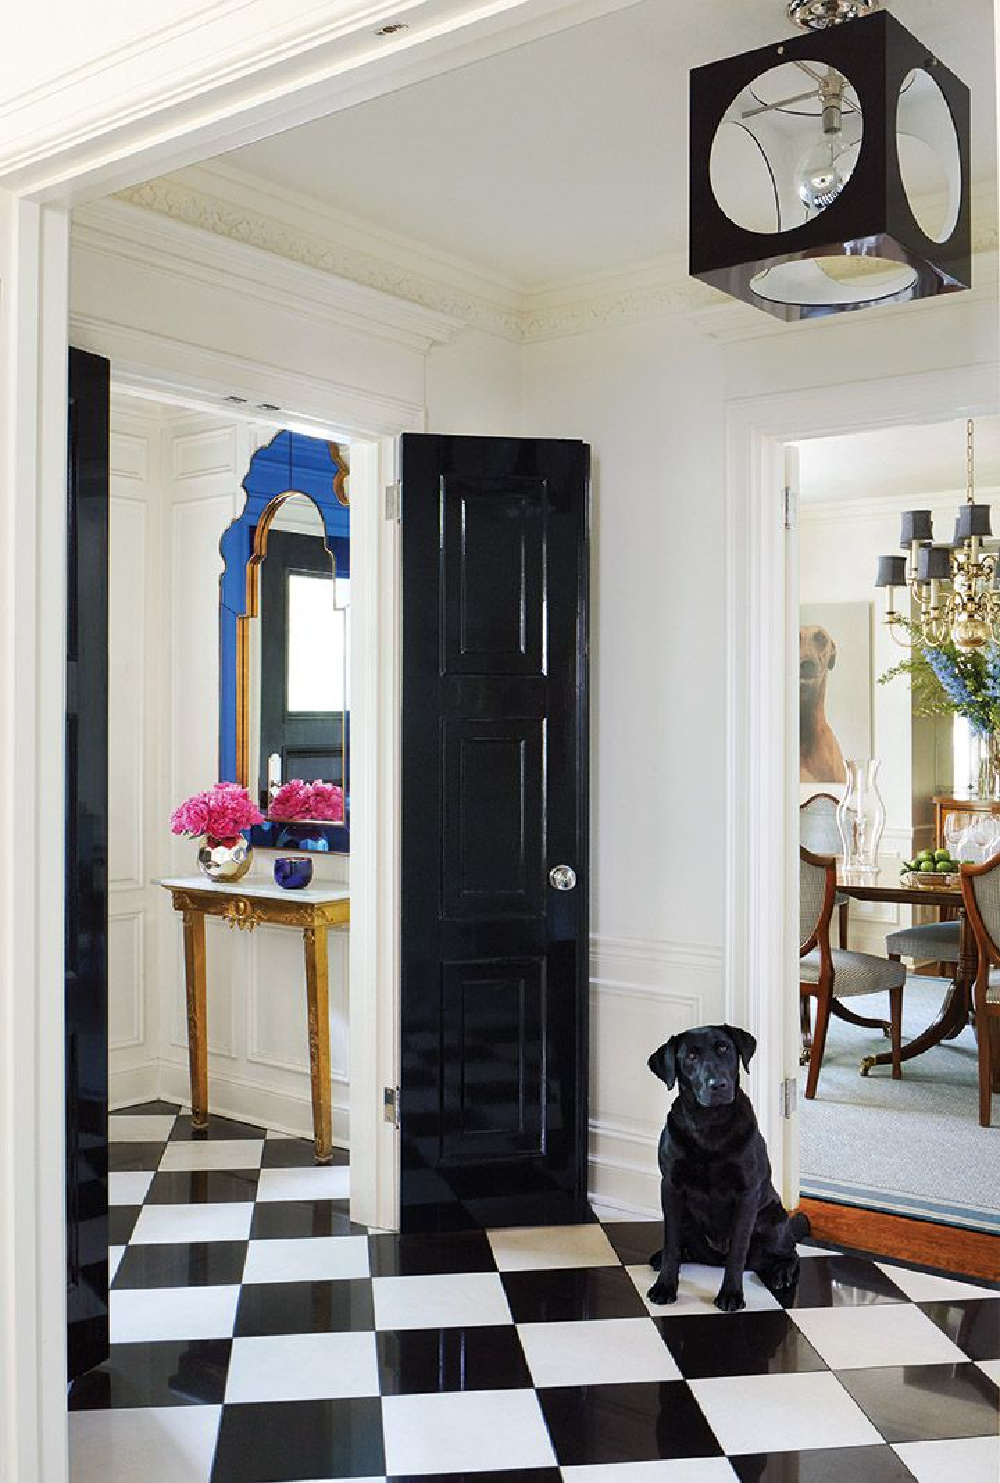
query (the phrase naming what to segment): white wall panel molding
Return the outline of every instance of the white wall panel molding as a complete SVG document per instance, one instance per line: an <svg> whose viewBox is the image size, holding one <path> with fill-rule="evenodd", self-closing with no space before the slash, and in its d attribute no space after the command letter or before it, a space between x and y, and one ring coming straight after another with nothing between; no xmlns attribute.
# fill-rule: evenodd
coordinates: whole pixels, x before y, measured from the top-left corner
<svg viewBox="0 0 1000 1483"><path fill-rule="evenodd" d="M144 433L126 431L116 417L110 440L110 476L113 481L134 481L142 484L148 479L149 459L149 437Z"/></svg>
<svg viewBox="0 0 1000 1483"><path fill-rule="evenodd" d="M721 976L723 957L721 946L615 937L592 933L590 947L592 964L607 964L611 959L643 970L642 981L658 981L667 972L675 968L701 970L711 973L717 971Z"/></svg>
<svg viewBox="0 0 1000 1483"><path fill-rule="evenodd" d="M143 909L117 910L111 907L108 916L109 938L108 948L110 989L108 1046L111 1057L120 1051L145 1045L145 981L144 964L145 942Z"/></svg>
<svg viewBox="0 0 1000 1483"><path fill-rule="evenodd" d="M930 508L935 516L954 517L956 507L965 502L967 491L963 483L953 489L911 492L903 494L883 493L877 487L861 489L856 497L813 499L803 495L799 507L799 522L802 527L808 524L842 524L847 517L853 523L878 523L887 515L894 515L916 508ZM976 498L985 503L992 503L1000 499L1000 486L976 479ZM877 479L877 472L873 472L873 480Z"/></svg>
<svg viewBox="0 0 1000 1483"><path fill-rule="evenodd" d="M237 463L237 442L235 425L203 429L185 434L181 431L175 432L170 439L171 465L171 477L175 483L215 474L239 480L240 475Z"/></svg>

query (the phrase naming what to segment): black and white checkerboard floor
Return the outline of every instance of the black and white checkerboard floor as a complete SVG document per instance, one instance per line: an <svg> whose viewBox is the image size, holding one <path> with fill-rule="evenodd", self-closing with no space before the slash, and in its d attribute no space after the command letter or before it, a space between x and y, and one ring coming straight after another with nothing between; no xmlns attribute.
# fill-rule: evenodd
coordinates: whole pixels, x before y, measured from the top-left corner
<svg viewBox="0 0 1000 1483"><path fill-rule="evenodd" d="M645 1302L657 1226L634 1222L430 1237L369 1234L349 1221L347 1164L316 1168L309 1144L215 1118L209 1138L192 1139L190 1120L162 1102L111 1116L112 1269L110 1361L75 1384L69 1397L72 1483L257 1483L340 1479L609 1480L624 1483L791 1483L998 1483L1000 1469L1000 1292L882 1263L814 1250L804 1259L798 1291L787 1311L753 1278L747 1280L747 1311L727 1316L714 1309L719 1271L686 1267L679 1302L665 1310Z"/></svg>

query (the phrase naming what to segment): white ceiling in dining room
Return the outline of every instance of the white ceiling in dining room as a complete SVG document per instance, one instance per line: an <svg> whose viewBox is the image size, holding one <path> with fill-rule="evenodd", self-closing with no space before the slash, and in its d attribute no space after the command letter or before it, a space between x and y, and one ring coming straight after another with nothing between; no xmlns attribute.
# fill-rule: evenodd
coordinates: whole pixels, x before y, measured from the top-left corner
<svg viewBox="0 0 1000 1483"><path fill-rule="evenodd" d="M226 155L223 163L271 185L311 198L320 205L467 261L526 289L622 268L684 250L687 232L687 103L689 67L792 35L781 0L648 0L400 89ZM969 83L974 97L974 177L992 183L996 176L993 0L893 0L890 10Z"/></svg>
<svg viewBox="0 0 1000 1483"><path fill-rule="evenodd" d="M960 503L965 493L967 423L963 418L915 426L889 427L855 434L807 440L799 444L799 483L802 503L829 502L868 504L881 498L912 498L918 500L940 493L954 493ZM996 493L1000 488L1000 416L978 418L975 423L975 455L976 487L983 502L997 503ZM1000 537L1000 515L994 533Z"/></svg>

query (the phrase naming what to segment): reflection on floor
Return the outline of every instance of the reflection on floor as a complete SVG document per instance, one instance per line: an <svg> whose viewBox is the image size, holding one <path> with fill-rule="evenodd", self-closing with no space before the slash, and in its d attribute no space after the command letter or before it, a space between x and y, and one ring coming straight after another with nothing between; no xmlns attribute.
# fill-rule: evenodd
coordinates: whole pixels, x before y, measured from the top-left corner
<svg viewBox="0 0 1000 1483"><path fill-rule="evenodd" d="M993 1097L993 1128L979 1127L977 1050L972 1028L903 1065L902 1080L894 1082L887 1067L859 1076L861 1057L889 1049L882 1035L832 1018L815 1101L800 1101L802 1192L1000 1233L1000 1096ZM945 979L909 976L904 992L903 1041L912 1040L937 1018L949 984ZM874 1017L887 1013L885 994L852 999L851 1006L858 1014Z"/></svg>
<svg viewBox="0 0 1000 1483"><path fill-rule="evenodd" d="M719 1271L686 1267L677 1305L652 1310L644 1298L658 1227L649 1221L434 1237L370 1234L351 1224L347 1209L348 1168L315 1168L307 1144L215 1118L209 1140L192 1140L190 1122L163 1103L112 1116L113 1281L111 1359L75 1385L70 1398L71 1477L74 1483L260 1483L345 1478L558 1480L685 1483L903 1483L995 1483L1000 1471L1000 1291L814 1249L804 1258L798 1291L786 1311L755 1279L747 1279L747 1312L724 1316L712 1306Z"/></svg>

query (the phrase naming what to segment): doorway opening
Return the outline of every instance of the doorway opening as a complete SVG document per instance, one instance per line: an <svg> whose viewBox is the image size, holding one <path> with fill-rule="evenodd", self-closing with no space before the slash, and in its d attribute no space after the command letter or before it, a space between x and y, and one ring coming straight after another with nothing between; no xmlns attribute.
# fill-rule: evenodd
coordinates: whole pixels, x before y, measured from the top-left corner
<svg viewBox="0 0 1000 1483"><path fill-rule="evenodd" d="M984 858L997 851L999 804L979 796L978 749L954 691L938 682L925 662L912 673L911 658L922 653L911 632L885 623L884 595L874 589L877 558L900 549L900 520L906 510L931 509L937 531L947 531L965 497L965 417L808 440L796 444L798 517L789 569L797 571L797 732L789 737L788 766L798 778L798 836L789 848L802 881L801 942L811 936L820 859L837 858L837 895L828 911L835 999L821 1056L817 998L803 997L800 1084L800 1180L802 1196L990 1234L1000 1232L1000 1204L992 1178L993 1132L978 1123L977 1028L972 1024L970 972L974 972L974 946L962 957L961 892L940 904L935 889L957 886L947 859ZM1000 482L1000 419L989 416L977 419L977 499L987 504ZM902 1002L900 1077L894 1080L890 1031L893 985ZM811 986L818 981L822 940L804 958L800 978ZM873 875L857 867L875 829L881 836ZM928 903L906 890L919 880ZM854 869L844 870L844 849L851 849ZM799 864L799 843L810 855ZM838 974L845 994L836 999Z"/></svg>

